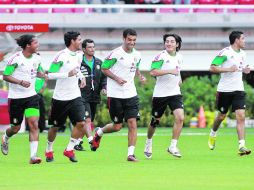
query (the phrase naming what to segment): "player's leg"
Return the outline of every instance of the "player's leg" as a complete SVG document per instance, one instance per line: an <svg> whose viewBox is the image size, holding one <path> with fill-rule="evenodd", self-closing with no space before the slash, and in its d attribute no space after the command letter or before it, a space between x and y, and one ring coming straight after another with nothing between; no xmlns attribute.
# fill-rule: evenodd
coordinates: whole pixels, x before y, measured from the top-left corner
<svg viewBox="0 0 254 190"><path fill-rule="evenodd" d="M122 100L117 98L108 98L108 103L110 116L113 123L106 124L105 126L101 128L99 127L95 129L95 134L93 140L93 142L91 148L92 151L97 151L95 150L99 147L101 138L102 137L104 133L112 133L121 130L122 126L123 118L124 116L122 104Z"/></svg>
<svg viewBox="0 0 254 190"><path fill-rule="evenodd" d="M184 119L184 108L183 104L182 95L177 95L169 97L168 104L173 113L174 117L174 123L172 137L170 145L168 148L168 152L174 156L179 158L182 156L177 146L178 140L180 136L183 125Z"/></svg>
<svg viewBox="0 0 254 190"><path fill-rule="evenodd" d="M246 147L245 144L245 107L245 92L240 91L236 91L234 95L232 106L232 111L235 112L236 116L237 125L236 126L238 136L239 144L239 149L238 153L240 156L247 155L251 153L251 150Z"/></svg>
<svg viewBox="0 0 254 190"><path fill-rule="evenodd" d="M10 121L11 127L7 129L2 137L1 144L1 150L4 155L7 155L9 151L9 139L14 135L20 130L21 124L23 120L24 108L24 104L23 100L17 99L9 99L9 100L8 104L9 108Z"/></svg>
<svg viewBox="0 0 254 190"><path fill-rule="evenodd" d="M232 93L222 92L217 92L216 101L216 106L218 111L219 111L214 121L213 126L210 132L210 134L208 140L208 148L209 146L210 150L214 150L215 146L216 139L217 133L218 130L222 122L226 117L226 115L230 106L232 105L232 102L233 98Z"/></svg>
<svg viewBox="0 0 254 190"><path fill-rule="evenodd" d="M160 119L164 112L167 106L167 98L165 97L162 98L154 97L152 101L152 117L149 125L147 131L147 137L145 145L144 152L145 157L149 159L152 158L152 138L155 132L157 126L159 125Z"/></svg>
<svg viewBox="0 0 254 190"><path fill-rule="evenodd" d="M131 161L136 162L138 161L136 157L135 156L135 150L137 138L137 120L141 119L140 118L139 111L139 100L137 96L123 100L123 103L124 117L128 124L128 154L127 161Z"/></svg>

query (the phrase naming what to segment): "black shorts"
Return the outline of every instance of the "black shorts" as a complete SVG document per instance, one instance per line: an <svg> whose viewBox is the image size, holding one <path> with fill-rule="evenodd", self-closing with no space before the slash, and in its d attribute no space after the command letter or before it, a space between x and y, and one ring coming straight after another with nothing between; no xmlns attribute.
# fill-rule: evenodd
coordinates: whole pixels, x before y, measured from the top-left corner
<svg viewBox="0 0 254 190"><path fill-rule="evenodd" d="M109 111L111 119L115 124L123 123L123 118L126 121L131 118L136 118L138 121L140 117L139 114L139 99L136 95L135 97L125 99L117 98L113 98L109 97L108 100Z"/></svg>
<svg viewBox="0 0 254 190"><path fill-rule="evenodd" d="M95 117L97 105L99 103L91 102L86 102L84 99L85 111L86 109L85 114L86 118L91 118L92 123L93 122Z"/></svg>
<svg viewBox="0 0 254 190"><path fill-rule="evenodd" d="M39 96L37 95L35 95L30 97L17 99L8 99L8 106L10 118L10 122L11 126L17 126L21 124L23 120L24 116L26 110L30 108L37 110L37 114L39 111ZM38 116L40 115L36 114L32 116Z"/></svg>
<svg viewBox="0 0 254 190"><path fill-rule="evenodd" d="M182 97L182 95L174 95L176 96L159 97L153 97L152 104L152 116L154 116L156 118L161 118L163 114L167 107L168 105L172 112L176 109L183 109L184 107Z"/></svg>
<svg viewBox="0 0 254 190"><path fill-rule="evenodd" d="M243 91L235 91L233 92L217 92L216 103L217 108L222 114L226 114L228 111L230 106L232 106L232 112L236 112L234 111L240 109L244 109L246 108L245 101L245 94L247 94Z"/></svg>
<svg viewBox="0 0 254 190"><path fill-rule="evenodd" d="M51 112L49 115L49 124L54 126L57 127L61 127L65 124L67 117L67 115L74 126L75 126L77 122L85 121L85 108L83 100L81 97L79 97L72 100L69 100L65 101L52 99L51 106Z"/></svg>

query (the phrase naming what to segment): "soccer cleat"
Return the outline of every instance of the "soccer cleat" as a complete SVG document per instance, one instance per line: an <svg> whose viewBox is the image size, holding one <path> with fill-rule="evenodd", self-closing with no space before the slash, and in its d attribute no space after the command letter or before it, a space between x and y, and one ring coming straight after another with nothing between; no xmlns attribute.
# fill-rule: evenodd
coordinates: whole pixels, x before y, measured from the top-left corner
<svg viewBox="0 0 254 190"><path fill-rule="evenodd" d="M101 138L98 134L97 132L99 128L96 128L95 130L95 134L93 138L93 140L90 147L92 151L96 151L99 147Z"/></svg>
<svg viewBox="0 0 254 190"><path fill-rule="evenodd" d="M138 162L138 159L134 156L136 155L130 155L127 157L127 161L134 162Z"/></svg>
<svg viewBox="0 0 254 190"><path fill-rule="evenodd" d="M8 142L5 142L4 138L4 134L2 137L1 146L1 150L4 155L7 155L8 153L8 149L9 151L8 146Z"/></svg>
<svg viewBox="0 0 254 190"><path fill-rule="evenodd" d="M179 158L183 157L182 156L178 148L176 147L170 147L167 149L168 153L169 153L173 156Z"/></svg>
<svg viewBox="0 0 254 190"><path fill-rule="evenodd" d="M251 150L245 147L240 147L242 148L239 148L238 154L241 156L247 155L251 154Z"/></svg>
<svg viewBox="0 0 254 190"><path fill-rule="evenodd" d="M53 152L54 151L49 151L51 152L45 152L46 162L50 162L54 161Z"/></svg>
<svg viewBox="0 0 254 190"><path fill-rule="evenodd" d="M67 151L65 148L63 155L64 153L64 156L68 157L71 162L78 162L78 161L75 156L74 151L74 150Z"/></svg>
<svg viewBox="0 0 254 190"><path fill-rule="evenodd" d="M145 145L144 154L147 159L151 159L152 157L152 143L146 143Z"/></svg>
<svg viewBox="0 0 254 190"><path fill-rule="evenodd" d="M83 140L82 142L81 140L79 144L74 146L74 149L78 151L85 151L85 150L82 145L83 144Z"/></svg>
<svg viewBox="0 0 254 190"><path fill-rule="evenodd" d="M38 157L34 157L30 159L29 163L32 164L40 164L42 161L42 159Z"/></svg>
<svg viewBox="0 0 254 190"><path fill-rule="evenodd" d="M214 150L215 147L216 137L213 137L209 135L208 144L208 145L210 149L210 150Z"/></svg>

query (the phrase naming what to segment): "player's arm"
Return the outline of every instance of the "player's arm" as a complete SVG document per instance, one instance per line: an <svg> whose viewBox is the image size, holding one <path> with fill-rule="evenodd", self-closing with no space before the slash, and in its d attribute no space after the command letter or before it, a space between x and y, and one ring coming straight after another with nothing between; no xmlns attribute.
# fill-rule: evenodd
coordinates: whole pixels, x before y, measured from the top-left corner
<svg viewBox="0 0 254 190"><path fill-rule="evenodd" d="M136 74L135 72L136 75L139 79L142 85L143 84L146 82L146 78L140 71L139 67L141 60L142 59L140 59L136 66L137 67L136 70Z"/></svg>
<svg viewBox="0 0 254 190"><path fill-rule="evenodd" d="M161 68L163 64L164 61L162 60L158 60L160 61L153 61L151 67L150 75L155 77L157 76L161 76L169 74L176 75L180 74L178 73L180 72L176 69L170 70L161 70Z"/></svg>
<svg viewBox="0 0 254 190"><path fill-rule="evenodd" d="M234 72L238 70L237 66L235 65L232 66L228 68L222 68L221 65L227 60L227 56L223 55L224 56L216 56L212 62L211 66L210 67L210 72L215 73L219 73Z"/></svg>
<svg viewBox="0 0 254 190"><path fill-rule="evenodd" d="M3 73L3 80L7 81L7 82L20 85L26 88L28 88L30 86L30 82L22 80L17 79L11 76L15 70L18 66L18 64L14 63L16 64L7 65Z"/></svg>
<svg viewBox="0 0 254 190"><path fill-rule="evenodd" d="M61 61L57 62L53 62L50 67L48 75L49 80L50 79L62 79L66 78L71 77L78 74L78 70L76 68L68 72L59 73L61 72L59 72L61 67L62 67L63 63L64 62Z"/></svg>
<svg viewBox="0 0 254 190"><path fill-rule="evenodd" d="M118 84L122 85L127 82L127 81L116 75L110 71L110 69L117 61L117 59L116 58L112 58L110 59L105 59L103 63L101 69L102 67L102 71L105 75L113 80L115 80Z"/></svg>
<svg viewBox="0 0 254 190"><path fill-rule="evenodd" d="M37 76L38 78L42 78L47 79L47 74L46 73L41 65L40 63L37 69Z"/></svg>

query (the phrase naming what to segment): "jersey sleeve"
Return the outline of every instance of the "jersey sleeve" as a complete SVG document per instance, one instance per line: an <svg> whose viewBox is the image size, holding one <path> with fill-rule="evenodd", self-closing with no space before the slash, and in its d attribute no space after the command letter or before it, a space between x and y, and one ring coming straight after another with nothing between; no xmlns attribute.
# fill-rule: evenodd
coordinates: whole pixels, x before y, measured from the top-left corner
<svg viewBox="0 0 254 190"><path fill-rule="evenodd" d="M6 66L4 71L3 74L4 75L8 76L12 75L15 70L18 66L18 65L16 57L11 56L7 61L7 66Z"/></svg>
<svg viewBox="0 0 254 190"><path fill-rule="evenodd" d="M116 53L112 52L105 58L105 59L102 64L101 68L104 69L110 69L117 61L118 60L117 57Z"/></svg>
<svg viewBox="0 0 254 190"><path fill-rule="evenodd" d="M220 66L226 61L227 61L227 51L225 50L221 50L223 51L220 51L218 55L214 58L211 64L211 65Z"/></svg>
<svg viewBox="0 0 254 190"><path fill-rule="evenodd" d="M157 55L153 60L151 66L151 70L156 69L161 69L162 65L163 65L164 61L161 57L161 54Z"/></svg>
<svg viewBox="0 0 254 190"><path fill-rule="evenodd" d="M49 72L54 73L59 72L60 68L62 67L64 62L64 58L63 54L65 53L61 52L58 54L57 54L52 63L50 67Z"/></svg>

